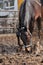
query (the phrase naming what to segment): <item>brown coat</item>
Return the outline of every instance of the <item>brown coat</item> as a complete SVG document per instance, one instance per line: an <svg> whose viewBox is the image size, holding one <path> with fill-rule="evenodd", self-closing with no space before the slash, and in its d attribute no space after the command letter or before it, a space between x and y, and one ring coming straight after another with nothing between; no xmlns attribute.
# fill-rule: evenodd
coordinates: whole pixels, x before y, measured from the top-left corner
<svg viewBox="0 0 43 65"><path fill-rule="evenodd" d="M43 6L41 6L41 15L43 19Z"/></svg>

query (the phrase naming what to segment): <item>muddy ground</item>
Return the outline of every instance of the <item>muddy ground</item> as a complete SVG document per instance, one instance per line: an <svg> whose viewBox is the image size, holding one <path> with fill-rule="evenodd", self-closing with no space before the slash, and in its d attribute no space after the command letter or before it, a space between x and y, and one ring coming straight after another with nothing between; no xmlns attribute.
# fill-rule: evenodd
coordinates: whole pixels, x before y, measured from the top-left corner
<svg viewBox="0 0 43 65"><path fill-rule="evenodd" d="M1 33L0 38L0 65L43 65L43 24L42 27L40 37L40 47L41 45L40 50L40 54L38 55L33 54L35 53L30 54L25 52L24 48L23 47L22 51L18 51L19 47L17 43L17 41L16 34L6 34L2 35ZM37 35L38 30L35 29L33 33L33 38L32 36L33 44L33 45L38 43L39 42L38 33Z"/></svg>

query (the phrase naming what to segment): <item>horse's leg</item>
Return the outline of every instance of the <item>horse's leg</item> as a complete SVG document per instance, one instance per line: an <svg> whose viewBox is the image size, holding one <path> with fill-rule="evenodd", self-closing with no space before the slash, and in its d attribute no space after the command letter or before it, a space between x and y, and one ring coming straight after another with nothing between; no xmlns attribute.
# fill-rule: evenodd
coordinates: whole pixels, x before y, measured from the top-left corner
<svg viewBox="0 0 43 65"><path fill-rule="evenodd" d="M18 35L17 36L18 44L20 47L20 40Z"/></svg>
<svg viewBox="0 0 43 65"><path fill-rule="evenodd" d="M40 16L39 16L36 21L37 21L38 32L39 40L36 45L36 55L39 55L40 51L40 36L41 24L41 20Z"/></svg>
<svg viewBox="0 0 43 65"><path fill-rule="evenodd" d="M21 51L22 47L20 43L20 36L17 34L16 33L18 44L20 48Z"/></svg>
<svg viewBox="0 0 43 65"><path fill-rule="evenodd" d="M36 21L37 21L38 31L38 35L40 40L40 36L41 24L41 17L39 16Z"/></svg>
<svg viewBox="0 0 43 65"><path fill-rule="evenodd" d="M35 18L31 18L29 26L30 33L32 34L34 29L34 26ZM33 50L32 47L33 49L32 40L32 35L30 40L31 48L31 53Z"/></svg>
<svg viewBox="0 0 43 65"><path fill-rule="evenodd" d="M27 36L27 32L23 32L22 34L21 32L21 39L23 42L25 49L25 51L30 53L31 52L30 47L30 39L27 39L31 37L29 36Z"/></svg>
<svg viewBox="0 0 43 65"><path fill-rule="evenodd" d="M30 31L28 31L27 33L26 31L27 40L27 44L25 48L26 52L28 50L29 53L32 53L32 34L31 36Z"/></svg>
<svg viewBox="0 0 43 65"><path fill-rule="evenodd" d="M29 25L29 29L31 34L33 33L34 26L34 22L35 22L34 18L31 18Z"/></svg>

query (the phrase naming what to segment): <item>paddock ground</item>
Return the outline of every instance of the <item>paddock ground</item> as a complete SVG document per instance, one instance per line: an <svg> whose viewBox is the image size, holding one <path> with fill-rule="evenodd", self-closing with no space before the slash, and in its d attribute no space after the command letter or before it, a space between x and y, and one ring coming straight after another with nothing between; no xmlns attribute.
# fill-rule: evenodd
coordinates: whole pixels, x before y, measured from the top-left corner
<svg viewBox="0 0 43 65"><path fill-rule="evenodd" d="M36 55L32 53L33 54L26 53L23 49L20 53L19 50L17 53L18 46L17 41L16 34L3 34L5 35L1 34L0 37L0 65L43 65L43 21L42 23L42 28L40 34L41 32L40 37L40 39L41 51L39 55L40 56L36 56ZM36 28L33 33L33 39L32 37L33 43L34 44L35 43L36 45L38 41L39 43L38 33L37 35L38 30ZM22 44L22 41L21 42Z"/></svg>

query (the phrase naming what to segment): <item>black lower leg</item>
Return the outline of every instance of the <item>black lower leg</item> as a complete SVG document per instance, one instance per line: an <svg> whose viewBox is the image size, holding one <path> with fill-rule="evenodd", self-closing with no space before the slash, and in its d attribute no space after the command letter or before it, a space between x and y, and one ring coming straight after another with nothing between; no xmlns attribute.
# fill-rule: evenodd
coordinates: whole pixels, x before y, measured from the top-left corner
<svg viewBox="0 0 43 65"><path fill-rule="evenodd" d="M29 26L29 29L31 33L32 34L34 27L34 21L36 21L32 18L31 18Z"/></svg>
<svg viewBox="0 0 43 65"><path fill-rule="evenodd" d="M41 24L41 17L39 16L36 21L37 21L38 33L38 34L40 40L40 36Z"/></svg>

